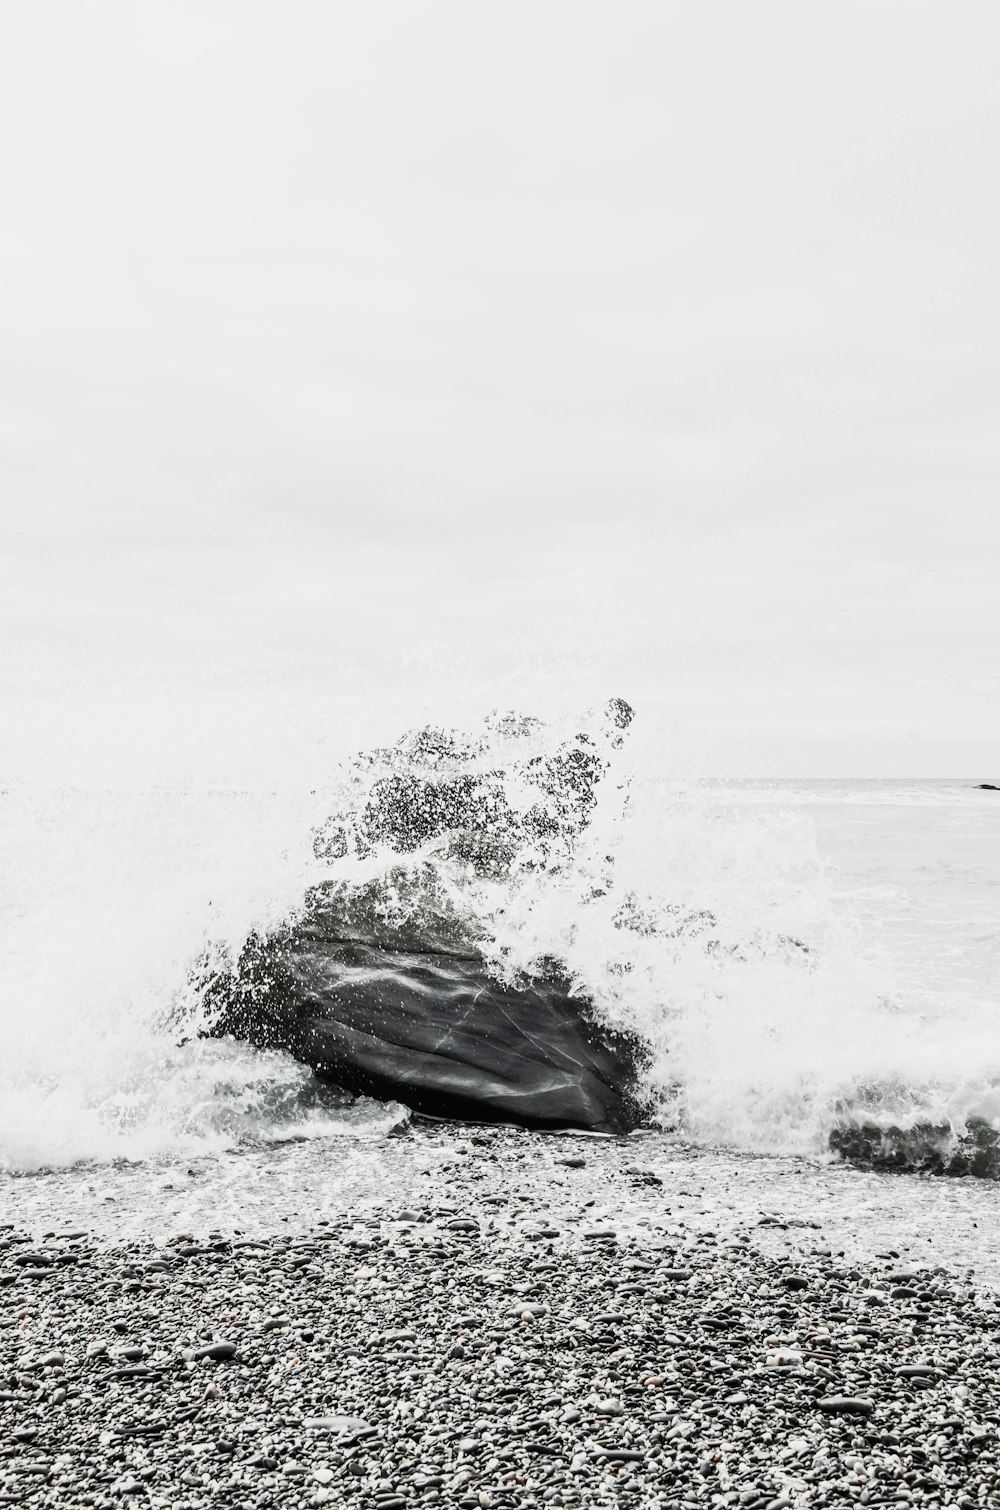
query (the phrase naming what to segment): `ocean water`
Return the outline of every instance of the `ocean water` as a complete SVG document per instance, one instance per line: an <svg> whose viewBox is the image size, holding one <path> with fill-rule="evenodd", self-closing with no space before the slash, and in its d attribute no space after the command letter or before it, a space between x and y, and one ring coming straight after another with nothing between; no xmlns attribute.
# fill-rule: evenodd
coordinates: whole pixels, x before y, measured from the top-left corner
<svg viewBox="0 0 1000 1510"><path fill-rule="evenodd" d="M615 757L589 825L567 862L500 881L475 879L423 850L414 863L436 863L460 905L473 911L498 971L531 970L534 962L556 954L608 1022L640 1031L655 1050L647 1089L656 1126L698 1148L829 1159L831 1133L854 1127L906 1129L931 1124L955 1147L971 1127L1000 1129L1000 794L976 790L971 781L669 781L630 767L627 750ZM156 1165L303 1138L368 1146L406 1117L400 1106L349 1103L285 1056L197 1037L201 1007L191 986L192 965L206 949L236 951L250 930L272 927L296 907L306 886L357 862L315 856L311 837L336 797L330 790L113 790L24 785L0 794L0 1022L0 1169L15 1173L141 1160Z"/></svg>

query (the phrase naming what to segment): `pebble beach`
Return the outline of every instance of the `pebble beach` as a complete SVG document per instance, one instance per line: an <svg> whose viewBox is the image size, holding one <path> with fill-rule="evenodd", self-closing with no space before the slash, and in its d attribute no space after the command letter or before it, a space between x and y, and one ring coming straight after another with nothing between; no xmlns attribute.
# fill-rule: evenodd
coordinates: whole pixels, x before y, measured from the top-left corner
<svg viewBox="0 0 1000 1510"><path fill-rule="evenodd" d="M0 1504L204 1506L511 1506L608 1504L782 1506L910 1504L976 1506L1000 1502L996 1449L1000 1407L1000 1301L989 1262L996 1245L996 1192L985 1183L868 1175L842 1166L706 1155L660 1138L595 1139L413 1121L370 1144L292 1144L174 1168L121 1165L87 1185L75 1171L8 1180L0 1248Z"/></svg>

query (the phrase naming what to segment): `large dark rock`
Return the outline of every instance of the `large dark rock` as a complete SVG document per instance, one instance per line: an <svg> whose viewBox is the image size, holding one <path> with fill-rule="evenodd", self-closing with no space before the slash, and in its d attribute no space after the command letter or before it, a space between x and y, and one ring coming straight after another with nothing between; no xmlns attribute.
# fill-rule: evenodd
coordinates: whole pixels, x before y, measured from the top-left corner
<svg viewBox="0 0 1000 1510"><path fill-rule="evenodd" d="M646 1050L639 1041L601 1028L588 1002L573 994L557 965L538 960L534 978L506 984L485 963L498 897L571 865L597 804L597 793L633 716L628 704L614 698L582 727L552 742L538 720L492 715L477 736L426 727L348 763L331 813L313 834L313 854L330 875L311 889L296 920L267 938L251 937L235 964L217 971L204 992L213 1035L233 1035L262 1047L282 1048L348 1091L397 1100L420 1112L481 1120L511 1120L535 1126L628 1130L640 1120L636 1089ZM603 859L590 885L609 885L610 859Z"/></svg>
<svg viewBox="0 0 1000 1510"><path fill-rule="evenodd" d="M573 996L557 978L513 987L493 981L478 956L396 949L331 937L314 921L276 938L249 940L233 972L217 977L207 992L214 1015L213 1036L232 1035L261 1047L284 1049L313 1068L317 1075L353 1092L398 1101L419 1112L482 1121L511 1121L535 1127L576 1127L620 1133L636 1126L642 1114L634 1091L645 1051L639 1041L598 1029L587 1003Z"/></svg>

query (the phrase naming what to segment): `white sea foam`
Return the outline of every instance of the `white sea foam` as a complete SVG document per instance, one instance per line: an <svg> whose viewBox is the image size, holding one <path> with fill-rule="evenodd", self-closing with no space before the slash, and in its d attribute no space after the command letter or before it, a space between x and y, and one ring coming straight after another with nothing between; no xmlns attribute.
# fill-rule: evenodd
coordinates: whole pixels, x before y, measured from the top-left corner
<svg viewBox="0 0 1000 1510"><path fill-rule="evenodd" d="M301 829L295 803L237 793L122 793L41 789L9 791L0 798L4 862L0 908L3 936L0 976L4 1050L0 1072L0 1165L21 1169L120 1157L137 1158L223 1147L242 1137L270 1136L297 1122L321 1132L338 1119L336 1107L326 1105L310 1073L286 1058L198 1040L195 1022L179 1027L173 1009L183 992L192 960L211 938L238 941L251 925L276 921L298 895L301 863L287 839Z"/></svg>
<svg viewBox="0 0 1000 1510"><path fill-rule="evenodd" d="M856 1116L900 1126L931 1119L960 1131L976 1116L1000 1127L1000 1044L996 1030L1000 928L1000 803L957 783L677 784L630 773L626 751L617 757L598 809L571 862L497 881L453 869L446 879L485 926L497 970L530 970L539 959L558 956L610 1023L642 1033L655 1049L649 1085L661 1118L698 1141L761 1151L823 1153L832 1127ZM347 1112L286 1056L200 1040L185 990L192 962L209 943L237 947L251 927L267 929L293 909L307 884L351 862L315 860L309 835L330 795L247 791L119 792L23 787L0 796L4 864L0 887L0 993L5 1048L0 1069L0 1165L17 1169L208 1151L294 1131L310 1136L390 1126L398 1113L367 1105ZM412 859L446 866L431 844Z"/></svg>
<svg viewBox="0 0 1000 1510"><path fill-rule="evenodd" d="M663 782L637 782L617 837L593 835L592 859L554 890L540 878L504 919L506 952L527 966L533 953L558 952L614 1022L640 1030L657 1051L652 1076L665 1120L699 1140L761 1151L822 1152L833 1127L856 1118L904 1127L923 1121L949 1125L959 1136L974 1117L1000 1127L1000 1037L997 1032L997 969L1000 941L994 914L1000 882L1000 816L968 788L939 783L873 790L869 783L676 786ZM606 840L615 843L615 886L604 895L587 895L586 883ZM635 895L633 926L621 927L623 889Z"/></svg>

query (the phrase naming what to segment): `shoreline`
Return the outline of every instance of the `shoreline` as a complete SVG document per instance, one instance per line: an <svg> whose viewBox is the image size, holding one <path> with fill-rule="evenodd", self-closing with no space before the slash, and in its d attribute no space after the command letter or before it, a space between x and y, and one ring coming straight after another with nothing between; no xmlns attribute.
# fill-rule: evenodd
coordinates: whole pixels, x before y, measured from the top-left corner
<svg viewBox="0 0 1000 1510"><path fill-rule="evenodd" d="M868 1263L884 1255L923 1266L943 1266L1000 1291L1000 1181L922 1173L864 1169L840 1160L742 1152L693 1145L673 1135L644 1131L622 1137L431 1121L402 1114L399 1126L316 1138L299 1138L177 1157L0 1175L0 1207L8 1219L35 1233L75 1224L103 1242L148 1238L163 1242L178 1231L206 1232L221 1221L250 1235L267 1235L284 1223L355 1213L366 1217L440 1197L477 1211L490 1231L543 1211L570 1234L589 1218L614 1221L627 1233L693 1234L712 1229L722 1240L749 1235L770 1256L788 1255L821 1241L850 1261ZM496 1206L482 1209L484 1197L509 1196L501 1221ZM572 1154L583 1162L572 1169L563 1161Z"/></svg>
<svg viewBox="0 0 1000 1510"><path fill-rule="evenodd" d="M1 1503L67 1506L326 1505L584 1505L592 1503L770 1505L997 1503L996 1431L1000 1419L999 1300L977 1275L910 1256L857 1259L835 1235L860 1191L873 1208L900 1176L863 1176L842 1166L818 1171L772 1160L742 1160L743 1191L732 1189L733 1161L642 1138L602 1139L421 1123L368 1149L297 1144L216 1160L248 1193L238 1221L229 1197L215 1202L217 1220L179 1226L161 1166L98 1171L90 1221L54 1221L71 1174L7 1180L4 1222L23 1220L0 1234ZM997 1202L985 1188L939 1180L926 1219L979 1211L978 1245L995 1248ZM212 1181L205 1168L185 1177L178 1213L211 1210ZM135 1226L142 1182L149 1231Z"/></svg>

